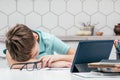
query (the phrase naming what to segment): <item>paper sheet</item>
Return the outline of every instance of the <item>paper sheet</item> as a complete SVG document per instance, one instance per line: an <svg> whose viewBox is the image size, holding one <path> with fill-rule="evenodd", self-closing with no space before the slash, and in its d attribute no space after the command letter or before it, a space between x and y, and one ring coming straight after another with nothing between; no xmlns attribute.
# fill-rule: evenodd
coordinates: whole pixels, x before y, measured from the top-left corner
<svg viewBox="0 0 120 80"><path fill-rule="evenodd" d="M80 77L89 78L120 78L120 73L107 73L95 72L83 72L81 73L75 73L73 74Z"/></svg>

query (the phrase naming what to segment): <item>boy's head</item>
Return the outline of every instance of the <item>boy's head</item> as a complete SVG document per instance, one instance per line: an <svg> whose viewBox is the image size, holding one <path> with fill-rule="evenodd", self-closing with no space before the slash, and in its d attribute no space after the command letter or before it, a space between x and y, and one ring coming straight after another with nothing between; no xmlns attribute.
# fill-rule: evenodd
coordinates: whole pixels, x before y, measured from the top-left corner
<svg viewBox="0 0 120 80"><path fill-rule="evenodd" d="M26 26L22 24L18 24L15 26L7 32L6 37L7 37L6 40L6 47L10 54L10 55L14 61L15 60L21 62L29 60L31 57L32 50L34 47L36 43L36 41L33 35L33 33L31 29L30 29Z"/></svg>

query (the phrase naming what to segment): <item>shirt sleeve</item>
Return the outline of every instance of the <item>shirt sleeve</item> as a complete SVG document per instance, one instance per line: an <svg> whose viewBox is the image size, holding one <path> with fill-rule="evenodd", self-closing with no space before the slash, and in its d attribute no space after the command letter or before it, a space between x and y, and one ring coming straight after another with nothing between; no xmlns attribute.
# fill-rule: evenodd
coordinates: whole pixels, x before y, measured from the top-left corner
<svg viewBox="0 0 120 80"><path fill-rule="evenodd" d="M56 37L54 35L53 44L53 48L56 53L61 54L66 54L68 51L70 47L62 41Z"/></svg>
<svg viewBox="0 0 120 80"><path fill-rule="evenodd" d="M6 54L7 49L5 49L4 48L3 53Z"/></svg>

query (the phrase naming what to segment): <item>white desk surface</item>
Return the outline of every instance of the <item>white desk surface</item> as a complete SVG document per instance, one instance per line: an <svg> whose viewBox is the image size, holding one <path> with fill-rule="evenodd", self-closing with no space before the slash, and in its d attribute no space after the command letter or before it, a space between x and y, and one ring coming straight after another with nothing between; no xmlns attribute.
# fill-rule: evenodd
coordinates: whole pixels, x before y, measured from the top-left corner
<svg viewBox="0 0 120 80"><path fill-rule="evenodd" d="M110 77L106 78L89 78L79 77L75 75L72 73L70 73L70 69L68 68L57 68L59 69L51 68L53 69L46 68L39 70L30 71L22 70L23 71L17 70L10 70L8 66L7 65L6 61L5 60L1 60L0 58L0 80L120 80L120 77L116 78L108 78Z"/></svg>

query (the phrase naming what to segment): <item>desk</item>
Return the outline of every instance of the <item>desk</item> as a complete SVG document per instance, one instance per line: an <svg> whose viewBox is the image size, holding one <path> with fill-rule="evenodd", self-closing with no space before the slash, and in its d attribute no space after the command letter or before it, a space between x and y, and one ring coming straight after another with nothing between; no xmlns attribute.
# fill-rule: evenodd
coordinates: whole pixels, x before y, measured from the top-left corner
<svg viewBox="0 0 120 80"><path fill-rule="evenodd" d="M79 77L69 72L69 69L67 70L62 69L64 70L58 70L54 71L56 70L43 69L36 71L27 71L23 70L25 71L13 70L9 70L9 68L2 68L4 69L0 69L0 80L120 80L120 78L87 78Z"/></svg>
<svg viewBox="0 0 120 80"><path fill-rule="evenodd" d="M79 80L79 77L76 76L71 74L70 71L70 69L68 68L61 68L57 69L59 68L55 69L54 68L52 69L48 68L44 68L40 70L29 71L23 70L22 71L15 69L17 70L10 70L7 64L7 61L5 59L1 59L0 57L0 80Z"/></svg>
<svg viewBox="0 0 120 80"><path fill-rule="evenodd" d="M9 70L9 68L4 69L6 68L2 69L0 69L0 80L75 80L73 79L78 80L79 80L79 78L73 75L67 70L59 70L55 71L55 70L44 69L32 71L28 71L22 70L24 71L14 70Z"/></svg>
<svg viewBox="0 0 120 80"><path fill-rule="evenodd" d="M1 59L0 62L0 80L120 80L120 76L119 78L89 78L79 77L75 75L72 73L70 73L70 69L68 68L57 68L55 69L56 68L49 69L51 68L46 68L39 70L30 71L22 70L23 71L17 70L10 70L8 66L7 65L6 61Z"/></svg>

